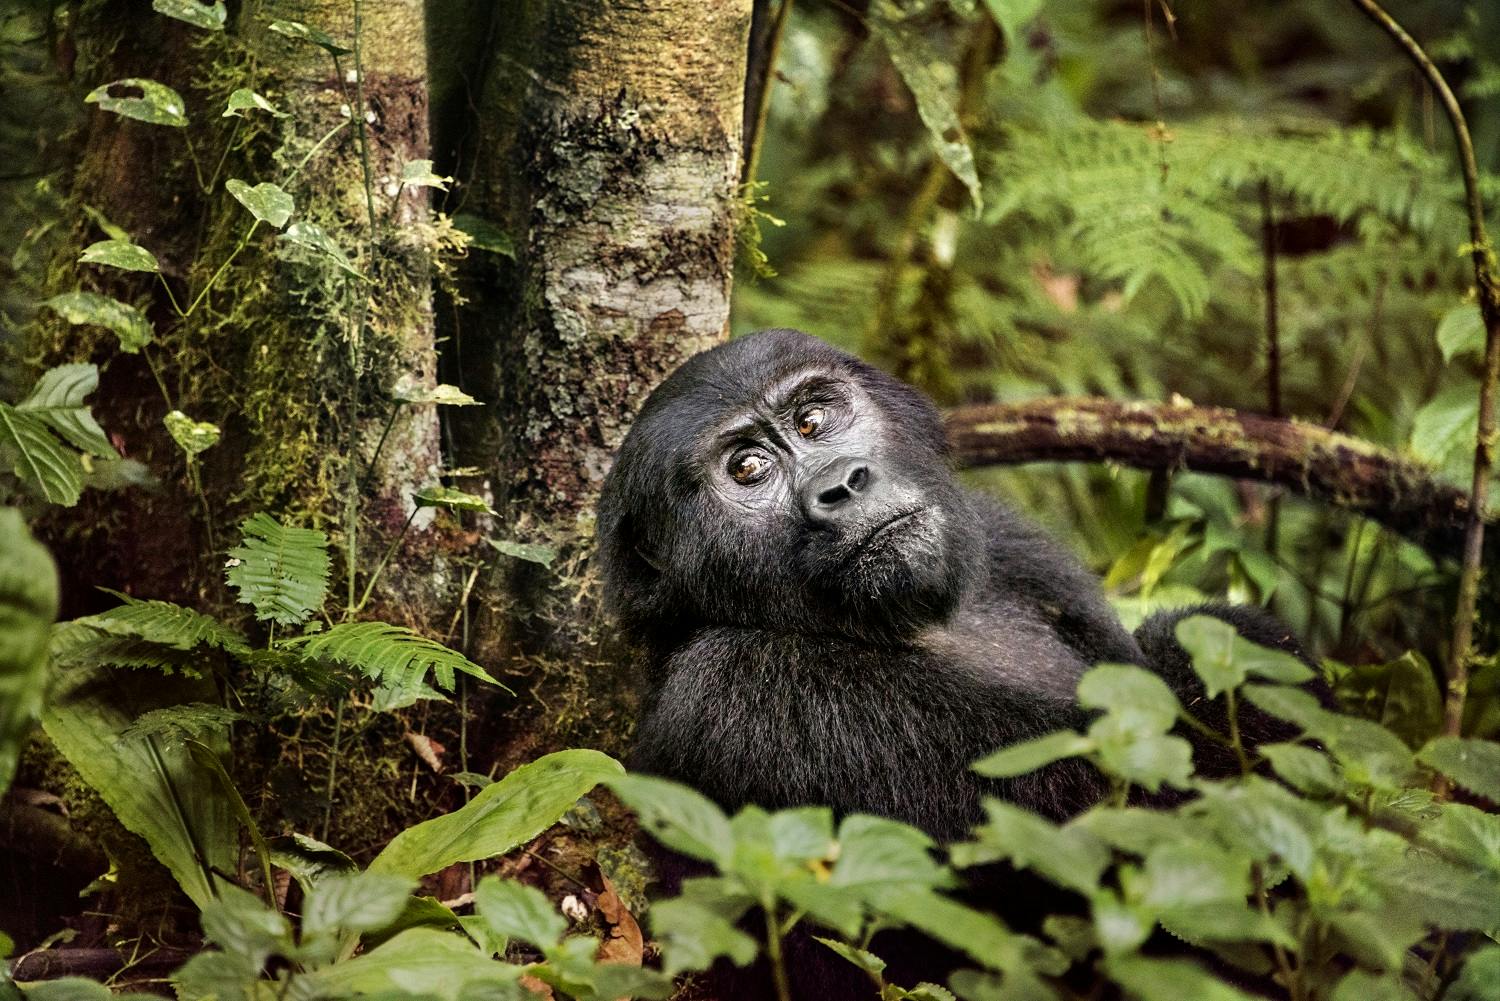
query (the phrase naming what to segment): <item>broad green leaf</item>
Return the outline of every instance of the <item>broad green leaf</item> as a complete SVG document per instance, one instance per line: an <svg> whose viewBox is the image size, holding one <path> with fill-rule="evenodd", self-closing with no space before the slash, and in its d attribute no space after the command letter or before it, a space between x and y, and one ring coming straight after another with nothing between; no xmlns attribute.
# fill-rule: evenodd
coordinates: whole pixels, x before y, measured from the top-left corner
<svg viewBox="0 0 1500 1001"><path fill-rule="evenodd" d="M0 796L10 785L27 730L40 711L47 674L47 652L51 624L56 615L58 603L58 572L46 549L34 541L18 510L0 508Z"/></svg>
<svg viewBox="0 0 1500 1001"><path fill-rule="evenodd" d="M1345 789L1345 783L1326 754L1313 748L1291 743L1260 744L1258 750L1271 764L1278 777L1299 791L1311 796L1326 797L1339 795Z"/></svg>
<svg viewBox="0 0 1500 1001"><path fill-rule="evenodd" d="M215 897L210 872L234 873L239 851L238 824L213 775L196 762L185 746L162 746L152 739L126 740L122 736L139 712L183 703L216 701L217 693L211 683L164 677L147 688L130 672L76 669L68 672L63 689L55 693L41 715L49 739L127 828L142 837L155 855L172 873L187 896L201 908Z"/></svg>
<svg viewBox="0 0 1500 1001"><path fill-rule="evenodd" d="M129 271L149 273L157 273L160 269L158 261L150 251L128 240L110 239L92 244L84 249L78 259L80 263L94 263Z"/></svg>
<svg viewBox="0 0 1500 1001"><path fill-rule="evenodd" d="M102 589L121 600L122 604L103 612L74 621L115 636L132 637L179 650L190 651L200 646L207 646L235 653L246 653L250 645L242 633L216 619L186 607L163 601L137 599L118 591Z"/></svg>
<svg viewBox="0 0 1500 1001"><path fill-rule="evenodd" d="M363 274L353 267L347 255L321 226L307 222L297 222L289 226L279 238L292 245L309 251L330 261L343 272L352 277L368 281Z"/></svg>
<svg viewBox="0 0 1500 1001"><path fill-rule="evenodd" d="M554 946L567 928L568 921L541 891L531 886L492 875L483 878L475 888L475 909L495 933L531 944L545 950Z"/></svg>
<svg viewBox="0 0 1500 1001"><path fill-rule="evenodd" d="M269 839L271 861L274 865L291 873L306 893L323 880L339 874L357 872L357 865L348 855L307 835L294 833Z"/></svg>
<svg viewBox="0 0 1500 1001"><path fill-rule="evenodd" d="M448 190L448 185L453 181L452 177L436 175L432 170L433 162L429 159L420 159L405 163L402 168L400 176L400 183L407 186L436 188L444 191Z"/></svg>
<svg viewBox="0 0 1500 1001"><path fill-rule="evenodd" d="M1495 986L1500 984L1500 945L1492 942L1481 945L1466 957L1456 979L1444 995L1444 1001L1495 1001L1500 995Z"/></svg>
<svg viewBox="0 0 1500 1001"><path fill-rule="evenodd" d="M321 531L284 526L265 512L258 512L242 523L243 542L229 552L225 579L239 592L239 601L253 606L258 620L294 625L304 622L322 606L327 591L330 566L327 536Z"/></svg>
<svg viewBox="0 0 1500 1001"><path fill-rule="evenodd" d="M82 977L67 976L49 980L26 982L22 990L15 994L15 1001L22 999L26 1001L155 1001L160 995L135 992L114 993L102 983Z"/></svg>
<svg viewBox="0 0 1500 1001"><path fill-rule="evenodd" d="M152 80L139 78L126 78L108 83L94 89L84 99L86 103L96 103L103 110L147 123L182 128L188 124L184 101L176 91L165 85ZM127 91L139 91L139 95L117 95L113 93L117 87Z"/></svg>
<svg viewBox="0 0 1500 1001"><path fill-rule="evenodd" d="M84 452L103 458L117 458L118 454L84 403L85 398L98 386L98 370L93 364L78 363L58 366L47 370L37 381L28 397L16 405L16 409L36 416L61 437Z"/></svg>
<svg viewBox="0 0 1500 1001"><path fill-rule="evenodd" d="M1194 670L1203 681L1208 696L1213 699L1226 690L1237 687L1251 675L1286 684L1298 684L1311 680L1314 672L1293 655L1257 645L1245 639L1232 624L1212 616L1192 616L1177 624L1174 632L1179 642L1191 657Z"/></svg>
<svg viewBox="0 0 1500 1001"><path fill-rule="evenodd" d="M416 825L400 832L370 864L370 870L420 878L455 862L474 861L505 853L526 842L557 821L582 796L603 781L622 774L624 770L616 760L596 751L577 749L552 753L519 768L482 790L461 809Z"/></svg>
<svg viewBox="0 0 1500 1001"><path fill-rule="evenodd" d="M287 113L281 111L270 101L258 93L247 88L239 88L232 92L228 99L226 108L220 117L248 117L245 112L256 111L263 112L278 118L288 117Z"/></svg>
<svg viewBox="0 0 1500 1001"><path fill-rule="evenodd" d="M605 783L638 815L641 825L666 847L685 855L717 865L721 870L729 868L734 856L735 844L730 822L719 807L698 792L675 782L644 775L624 775L608 778Z"/></svg>
<svg viewBox="0 0 1500 1001"><path fill-rule="evenodd" d="M1421 996L1408 985L1404 983L1399 973L1395 971L1379 974L1355 968L1341 978L1329 996L1329 1001L1420 1001Z"/></svg>
<svg viewBox="0 0 1500 1001"><path fill-rule="evenodd" d="M458 652L401 626L374 621L340 623L327 630L287 641L286 646L297 648L304 657L346 665L385 685L405 691L424 681L430 671L439 687L452 692L457 671L505 688L482 668Z"/></svg>
<svg viewBox="0 0 1500 1001"><path fill-rule="evenodd" d="M1058 1001L1060 996L1054 988L1032 975L1026 970L1013 970L1002 975L970 969L964 969L954 972L948 982L964 1001Z"/></svg>
<svg viewBox="0 0 1500 1001"><path fill-rule="evenodd" d="M209 422L195 421L179 410L173 410L164 417L163 422L171 437L190 460L217 443L221 433L219 427Z"/></svg>
<svg viewBox="0 0 1500 1001"><path fill-rule="evenodd" d="M119 339L121 351L131 354L138 353L143 346L152 342L155 333L147 317L134 307L97 293L81 291L59 294L47 300L42 304L57 313L71 324L101 326L114 332Z"/></svg>
<svg viewBox="0 0 1500 1001"><path fill-rule="evenodd" d="M961 951L974 960L993 969L1018 970L1026 967L1024 939L1014 935L993 915L970 908L931 890L895 890L881 894L876 906L882 914L915 928L945 945Z"/></svg>
<svg viewBox="0 0 1500 1001"><path fill-rule="evenodd" d="M1155 793L1164 784L1183 789L1190 787L1193 768L1190 743L1180 737L1150 733L1133 727L1120 715L1108 714L1090 725L1089 735L1096 747L1096 762L1106 771Z"/></svg>
<svg viewBox="0 0 1500 1001"><path fill-rule="evenodd" d="M395 399L407 404L422 405L475 406L481 405L476 399L454 386L446 384L439 384L431 387L419 385L415 381L402 379L393 389L392 394Z"/></svg>
<svg viewBox="0 0 1500 1001"><path fill-rule="evenodd" d="M1220 980L1194 962L1178 959L1160 959L1137 955L1118 955L1105 958L1105 972L1116 982L1126 989L1133 998L1143 1001L1255 1001L1255 997Z"/></svg>
<svg viewBox="0 0 1500 1001"><path fill-rule="evenodd" d="M1441 730L1443 715L1443 696L1431 666L1423 656L1415 651L1409 651L1395 660L1381 664L1353 665L1342 671L1334 685L1339 704L1350 711L1379 723L1399 736L1411 747L1418 747Z"/></svg>
<svg viewBox="0 0 1500 1001"><path fill-rule="evenodd" d="M304 907L302 929L304 937L321 934L331 934L341 930L351 932L364 932L382 929L394 922L404 909L416 882L414 878L379 872L329 874L317 882Z"/></svg>
<svg viewBox="0 0 1500 1001"><path fill-rule="evenodd" d="M1172 843L1156 847L1147 855L1138 879L1131 880L1128 890L1133 899L1137 899L1158 913L1188 906L1206 904L1242 905L1250 892L1249 860L1206 844Z"/></svg>
<svg viewBox="0 0 1500 1001"><path fill-rule="evenodd" d="M908 23L906 13L892 0L875 0L869 5L866 22L872 33L881 41L903 81L911 91L935 152L968 190L976 216L982 208L981 190L973 151L964 132L955 106L956 78L951 62L934 49L924 33Z"/></svg>
<svg viewBox="0 0 1500 1001"><path fill-rule="evenodd" d="M268 26L271 31L289 38L314 44L336 57L351 54L353 50L339 45L324 31L301 22L289 20L273 20Z"/></svg>
<svg viewBox="0 0 1500 1001"><path fill-rule="evenodd" d="M1036 17L1044 0L984 0L984 4L997 24L1003 31L1010 46L1014 47L1020 44L1019 37L1020 29Z"/></svg>
<svg viewBox="0 0 1500 1001"><path fill-rule="evenodd" d="M1084 827L1060 827L1028 811L996 799L985 799L986 822L974 831L974 841L953 846L950 851L955 866L966 867L1008 859L1019 869L1032 868L1054 883L1087 894L1095 890L1111 859L1109 847Z"/></svg>
<svg viewBox="0 0 1500 1001"><path fill-rule="evenodd" d="M1318 807L1290 793L1279 785L1257 776L1233 785L1211 785L1204 788L1199 810L1211 822L1218 839L1255 859L1282 863L1301 878L1308 878L1315 864L1315 843L1320 837L1319 825L1321 813Z"/></svg>
<svg viewBox="0 0 1500 1001"><path fill-rule="evenodd" d="M254 185L239 179L231 179L225 182L226 190L259 220L279 229L286 225L294 211L293 198L277 185L270 182L261 182Z"/></svg>
<svg viewBox="0 0 1500 1001"><path fill-rule="evenodd" d="M417 507L438 507L451 510L471 511L489 513L495 513L484 498L474 494L439 485L433 485L420 489L413 495Z"/></svg>
<svg viewBox="0 0 1500 1001"><path fill-rule="evenodd" d="M1028 773L1062 759L1088 753L1094 748L1093 741L1072 731L1059 731L1054 733L1008 746L975 762L971 767L979 774L990 777L1011 777Z"/></svg>
<svg viewBox="0 0 1500 1001"><path fill-rule="evenodd" d="M1457 356L1468 354L1483 355L1486 335L1482 317L1477 303L1467 303L1452 308L1444 314L1436 330L1436 338L1445 364Z"/></svg>
<svg viewBox="0 0 1500 1001"><path fill-rule="evenodd" d="M1442 736L1429 741L1416 756L1420 762L1447 777L1463 789L1500 804L1500 742L1448 736Z"/></svg>
<svg viewBox="0 0 1500 1001"><path fill-rule="evenodd" d="M837 832L839 854L828 881L830 886L862 888L887 885L903 889L949 886L953 878L932 858L933 841L925 833L913 827L885 818L859 814L844 817Z"/></svg>
<svg viewBox="0 0 1500 1001"><path fill-rule="evenodd" d="M887 996L883 1001L957 1001L955 994L940 986L932 983L924 982L911 989L907 989L892 985L888 985L886 990Z"/></svg>
<svg viewBox="0 0 1500 1001"><path fill-rule="evenodd" d="M1417 458L1440 468L1450 456L1461 450L1466 455L1473 452L1477 439L1478 382L1471 379L1465 379L1440 391L1430 400L1419 408L1414 417L1409 448Z"/></svg>
<svg viewBox="0 0 1500 1001"><path fill-rule="evenodd" d="M799 864L827 858L834 849L833 814L829 808L809 806L778 811L770 816L767 826L770 850L779 861Z"/></svg>
<svg viewBox="0 0 1500 1001"><path fill-rule="evenodd" d="M653 936L662 944L664 972L673 976L684 971L707 969L719 957L727 957L735 966L744 966L754 959L758 950L758 942L738 927L737 922L748 908L748 901L715 893L714 889L727 885L726 881L710 879L689 879L683 883L682 895L652 903L649 915Z"/></svg>
<svg viewBox="0 0 1500 1001"><path fill-rule="evenodd" d="M77 503L83 487L83 468L77 454L63 447L39 418L0 402L0 459L8 460L14 474L48 502L68 507Z"/></svg>
<svg viewBox="0 0 1500 1001"><path fill-rule="evenodd" d="M515 260L515 242L512 236L495 223L476 215L468 213L458 213L452 220L454 226L468 236L470 246Z"/></svg>
<svg viewBox="0 0 1500 1001"><path fill-rule="evenodd" d="M508 540L490 539L489 544L505 556L539 564L545 567L550 567L558 555L556 549L542 545L516 542Z"/></svg>
<svg viewBox="0 0 1500 1001"><path fill-rule="evenodd" d="M420 927L404 931L382 944L348 961L331 964L301 978L311 997L344 998L368 994L386 998L432 998L438 1001L473 1001L537 1001L537 996L516 983L525 968L495 961L462 936L430 928Z"/></svg>
<svg viewBox="0 0 1500 1001"><path fill-rule="evenodd" d="M157 12L205 30L214 31L223 31L227 17L227 10L222 0L216 0L211 4L202 3L197 0L153 0L153 10Z"/></svg>
<svg viewBox="0 0 1500 1001"><path fill-rule="evenodd" d="M1176 721L1180 708L1178 701L1161 677L1142 668L1128 665L1102 664L1091 669L1083 675L1078 684L1078 700L1084 707L1106 711L1110 717L1118 719L1122 727L1133 732L1150 733L1166 733Z"/></svg>
<svg viewBox="0 0 1500 1001"><path fill-rule="evenodd" d="M1419 828L1418 837L1422 844L1442 852L1445 856L1469 866L1500 874L1500 814L1488 813L1466 804L1456 803L1444 803L1437 818Z"/></svg>
<svg viewBox="0 0 1500 1001"><path fill-rule="evenodd" d="M216 899L205 906L201 917L205 937L228 952L250 960L252 965L259 966L273 953L290 953L293 949L292 931L289 921L282 915L268 908L257 896L238 886L225 883Z"/></svg>
<svg viewBox="0 0 1500 1001"><path fill-rule="evenodd" d="M1099 839L1114 847L1133 854L1144 856L1158 845L1199 840L1211 837L1213 832L1198 818L1178 813L1170 813L1138 807L1121 808L1100 805L1070 822L1067 826L1083 828Z"/></svg>

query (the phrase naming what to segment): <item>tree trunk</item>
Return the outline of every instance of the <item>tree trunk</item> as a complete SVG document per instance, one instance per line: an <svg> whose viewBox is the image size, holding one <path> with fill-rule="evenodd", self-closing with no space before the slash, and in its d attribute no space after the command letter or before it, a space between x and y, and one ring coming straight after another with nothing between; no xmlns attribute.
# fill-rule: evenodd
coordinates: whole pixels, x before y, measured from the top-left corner
<svg viewBox="0 0 1500 1001"><path fill-rule="evenodd" d="M514 255L483 254L471 310L461 315L450 359L467 389L488 403L482 424L465 427L459 441L467 462L491 470L507 534L581 555L592 541L592 506L614 451L647 393L683 359L726 338L733 258L750 1L657 0L626 5L582 0L529 0L505 12L499 30L476 24L475 33L494 35L473 131L483 158L472 163L472 183L462 207L509 235ZM564 588L521 561L501 562L500 603L485 639L523 654L542 652L575 664L600 660L586 651L598 617L574 603L586 583L578 560L564 560ZM566 704L601 723L613 713L568 700Z"/></svg>

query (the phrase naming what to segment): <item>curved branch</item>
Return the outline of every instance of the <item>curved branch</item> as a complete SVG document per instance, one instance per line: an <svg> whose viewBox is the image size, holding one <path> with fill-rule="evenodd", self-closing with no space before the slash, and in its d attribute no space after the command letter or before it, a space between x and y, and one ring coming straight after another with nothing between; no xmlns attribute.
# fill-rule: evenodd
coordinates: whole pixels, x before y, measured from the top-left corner
<svg viewBox="0 0 1500 1001"><path fill-rule="evenodd" d="M1470 501L1464 491L1436 480L1429 468L1361 440L1311 424L1219 408L1147 402L1125 402L1088 398L1048 398L1016 404L960 407L946 414L953 457L962 468L1044 461L1108 461L1143 469L1184 469L1276 484L1371 518L1437 553L1456 556L1461 550Z"/></svg>

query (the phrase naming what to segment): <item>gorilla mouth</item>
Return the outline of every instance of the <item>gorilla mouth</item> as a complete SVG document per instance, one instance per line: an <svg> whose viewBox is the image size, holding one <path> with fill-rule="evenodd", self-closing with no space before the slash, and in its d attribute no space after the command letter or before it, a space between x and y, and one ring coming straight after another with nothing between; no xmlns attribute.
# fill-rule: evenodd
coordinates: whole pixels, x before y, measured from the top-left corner
<svg viewBox="0 0 1500 1001"><path fill-rule="evenodd" d="M922 512L922 508L918 507L899 511L873 527L850 552L848 560L852 561L858 558L898 526L902 525Z"/></svg>

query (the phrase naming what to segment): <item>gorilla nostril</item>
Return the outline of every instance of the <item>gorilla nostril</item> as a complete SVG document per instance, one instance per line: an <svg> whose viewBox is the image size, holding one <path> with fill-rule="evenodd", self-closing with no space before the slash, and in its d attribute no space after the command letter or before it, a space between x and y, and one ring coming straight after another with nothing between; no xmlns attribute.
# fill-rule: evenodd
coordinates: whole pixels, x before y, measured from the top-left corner
<svg viewBox="0 0 1500 1001"><path fill-rule="evenodd" d="M846 484L849 491L856 492L862 491L869 482L869 471L867 466L860 465L853 469L847 476Z"/></svg>
<svg viewBox="0 0 1500 1001"><path fill-rule="evenodd" d="M823 491L816 496L819 504L827 506L832 506L847 500L850 496L850 491L843 484Z"/></svg>

